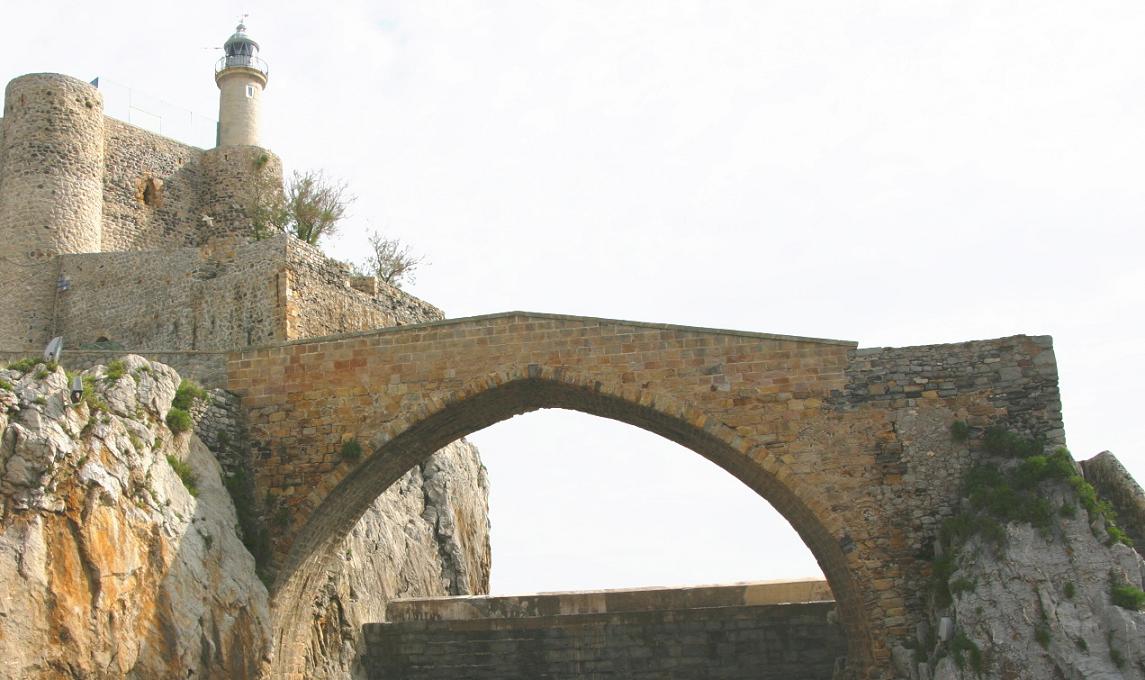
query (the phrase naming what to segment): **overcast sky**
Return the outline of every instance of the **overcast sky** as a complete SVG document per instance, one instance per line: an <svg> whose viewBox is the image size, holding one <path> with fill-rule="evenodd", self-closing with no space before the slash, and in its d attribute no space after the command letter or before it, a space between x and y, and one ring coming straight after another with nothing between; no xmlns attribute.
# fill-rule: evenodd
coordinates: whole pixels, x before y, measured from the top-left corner
<svg viewBox="0 0 1145 680"><path fill-rule="evenodd" d="M6 3L0 37L0 77L53 70L89 80L99 75L210 118L217 114L212 65L242 11L272 70L264 104L264 142L291 168L320 168L347 181L359 197L345 235L327 249L342 259L360 258L368 227L402 238L430 260L409 290L455 317L520 309L855 340L865 347L939 343L1019 334L1051 334L1055 340L1069 445L1079 459L1109 449L1145 481L1142 225L1145 215L1145 3L1099 1L639 2L203 2ZM494 592L769 579L818 573L814 560L780 516L730 476L688 451L631 427L578 414L549 412L517 418L474 435L492 474Z"/></svg>

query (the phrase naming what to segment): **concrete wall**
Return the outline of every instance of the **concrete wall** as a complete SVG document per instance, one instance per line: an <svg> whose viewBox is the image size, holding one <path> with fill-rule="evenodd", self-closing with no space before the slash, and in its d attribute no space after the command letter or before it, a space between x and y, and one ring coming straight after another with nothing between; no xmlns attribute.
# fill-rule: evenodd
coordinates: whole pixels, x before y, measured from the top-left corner
<svg viewBox="0 0 1145 680"><path fill-rule="evenodd" d="M802 680L830 680L838 658L845 656L846 646L841 627L830 622L834 606L825 582L797 584L758 584L681 589L654 589L490 598L449 598L391 602L387 607L388 622L364 626L368 647L366 662L373 680L517 679L554 678L700 678Z"/></svg>

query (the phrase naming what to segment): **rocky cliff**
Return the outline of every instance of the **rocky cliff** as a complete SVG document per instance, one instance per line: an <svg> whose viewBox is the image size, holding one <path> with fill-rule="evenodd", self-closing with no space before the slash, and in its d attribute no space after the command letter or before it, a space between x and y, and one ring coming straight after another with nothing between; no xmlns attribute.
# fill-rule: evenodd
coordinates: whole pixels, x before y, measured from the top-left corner
<svg viewBox="0 0 1145 680"><path fill-rule="evenodd" d="M1050 454L1035 454L1008 460L995 458L971 471L961 513L948 520L936 548L932 620L893 653L898 676L919 680L1016 680L1030 678L1054 680L1145 680L1145 562L1131 546L1132 540L1116 525L1112 505L1100 498L1064 448Z"/></svg>
<svg viewBox="0 0 1145 680"><path fill-rule="evenodd" d="M0 370L0 593L0 678L255 678L271 650L266 588L256 576L256 562L240 540L239 518L223 480L236 471L241 428L233 408L200 405L193 410L205 439L216 449L226 449L223 467L195 433L174 434L166 423L180 379L172 369L131 355L112 365L83 371L85 390L80 402L72 405L64 369L28 362ZM313 608L313 630L308 660L313 678L357 677L361 622L381 620L386 600L395 596L485 593L489 574L487 480L476 449L462 440L441 451L380 496L341 546L338 563Z"/></svg>
<svg viewBox="0 0 1145 680"><path fill-rule="evenodd" d="M266 590L255 575L255 562L236 536L234 511L213 457L192 434L174 435L164 423L180 379L170 368L129 356L110 373L102 367L85 372L86 393L78 405L69 401L68 381L62 369L40 365L0 371L0 591L0 674L5 678L254 678L270 641Z"/></svg>
<svg viewBox="0 0 1145 680"><path fill-rule="evenodd" d="M375 501L339 548L338 561L313 608L313 628L307 656L308 678L367 678L366 670L360 663L365 650L361 624L384 621L386 601L396 597L484 594L488 592L490 564L487 510L487 479L475 447L462 440L434 454L424 465L413 469Z"/></svg>

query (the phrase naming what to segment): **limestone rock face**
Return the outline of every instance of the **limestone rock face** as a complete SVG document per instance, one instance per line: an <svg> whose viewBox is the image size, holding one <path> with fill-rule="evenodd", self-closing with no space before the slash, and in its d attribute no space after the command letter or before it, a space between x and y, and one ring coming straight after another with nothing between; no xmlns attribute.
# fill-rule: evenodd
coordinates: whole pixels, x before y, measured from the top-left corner
<svg viewBox="0 0 1145 680"><path fill-rule="evenodd" d="M399 597L481 594L488 592L490 557L488 538L488 482L476 448L463 439L435 453L425 464L411 470L374 502L339 548L338 561L313 608L314 620L308 654L308 678L366 678L361 659L364 648L361 624L384 621L386 601Z"/></svg>
<svg viewBox="0 0 1145 680"><path fill-rule="evenodd" d="M235 533L235 512L212 454L191 434L174 435L163 423L180 378L169 368L131 355L123 360L123 376L111 380L102 366L85 372L91 392L79 405L70 404L65 371L41 365L26 371L0 370L0 593L0 678L255 678L270 646L267 592L255 575L255 563ZM195 497L167 459L184 460L195 478Z"/></svg>
<svg viewBox="0 0 1145 680"><path fill-rule="evenodd" d="M955 680L1039 678L1069 680L1145 680L1145 612L1122 608L1111 601L1111 588L1118 583L1145 589L1145 561L1130 547L1117 543L1110 545L1101 522L1091 523L1083 509L1075 518L1060 520L1061 533L1040 531L1028 524L1012 523L1005 526L1005 545L997 550L975 538L962 547L951 583L959 583L952 607L940 614L949 621L934 620L928 635L919 634L919 644L945 644L946 654L930 669L914 662L919 656L900 647L894 654L900 677ZM1054 508L1074 499L1071 491L1061 489L1049 499ZM944 629L949 630L947 643L942 642ZM963 636L961 645L953 638Z"/></svg>

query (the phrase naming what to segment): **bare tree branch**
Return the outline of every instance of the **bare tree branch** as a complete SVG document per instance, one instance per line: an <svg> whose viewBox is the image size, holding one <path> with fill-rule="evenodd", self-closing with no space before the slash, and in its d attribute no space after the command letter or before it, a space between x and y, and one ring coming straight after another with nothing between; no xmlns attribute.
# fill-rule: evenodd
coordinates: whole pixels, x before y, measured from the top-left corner
<svg viewBox="0 0 1145 680"><path fill-rule="evenodd" d="M379 280L399 288L406 282L412 283L415 279L415 269L424 262L423 256L416 256L411 253L409 246L396 239L386 238L376 231L371 231L368 241L372 250L362 264L356 265L356 269L363 274L376 276Z"/></svg>

